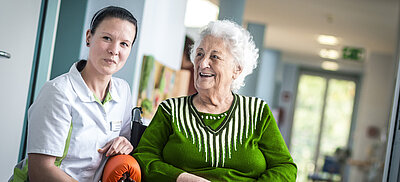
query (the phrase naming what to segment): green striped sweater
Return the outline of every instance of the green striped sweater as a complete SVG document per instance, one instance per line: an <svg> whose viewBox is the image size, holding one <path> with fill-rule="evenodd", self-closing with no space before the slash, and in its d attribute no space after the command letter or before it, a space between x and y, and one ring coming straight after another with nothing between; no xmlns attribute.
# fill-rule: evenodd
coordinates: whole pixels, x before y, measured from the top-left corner
<svg viewBox="0 0 400 182"><path fill-rule="evenodd" d="M265 102L255 97L247 97L234 94L234 100L224 119L214 123L208 124L202 120L199 113L193 105L192 100L195 95L184 97L167 99L160 104L154 117L143 135L139 144L134 152L134 156L140 164L144 181L175 181L179 174L186 172L201 176L212 181L295 181L297 169L292 159L270 110Z"/></svg>

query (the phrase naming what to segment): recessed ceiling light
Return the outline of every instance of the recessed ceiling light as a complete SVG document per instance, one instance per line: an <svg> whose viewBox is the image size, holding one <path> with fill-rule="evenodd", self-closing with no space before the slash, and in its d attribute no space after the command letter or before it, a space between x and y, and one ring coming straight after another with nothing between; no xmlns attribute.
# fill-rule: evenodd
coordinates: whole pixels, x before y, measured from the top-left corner
<svg viewBox="0 0 400 182"><path fill-rule="evenodd" d="M338 70L339 66L338 63L331 61L323 61L321 65L322 69L327 70L334 71Z"/></svg>
<svg viewBox="0 0 400 182"><path fill-rule="evenodd" d="M186 27L198 28L206 25L211 21L215 21L218 19L219 7L216 5L206 0L188 0L187 3L185 17L184 23Z"/></svg>
<svg viewBox="0 0 400 182"><path fill-rule="evenodd" d="M319 35L317 39L320 44L329 45L336 45L338 44L338 40L335 36L325 35Z"/></svg>
<svg viewBox="0 0 400 182"><path fill-rule="evenodd" d="M337 50L329 49L321 49L319 53L319 56L323 58L330 59L337 59L339 58L339 54Z"/></svg>

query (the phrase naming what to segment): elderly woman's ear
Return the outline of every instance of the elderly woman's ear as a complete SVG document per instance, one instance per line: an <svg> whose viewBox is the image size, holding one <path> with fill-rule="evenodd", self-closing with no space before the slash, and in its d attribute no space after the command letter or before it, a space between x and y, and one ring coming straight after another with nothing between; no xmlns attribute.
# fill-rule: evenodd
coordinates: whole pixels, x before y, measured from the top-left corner
<svg viewBox="0 0 400 182"><path fill-rule="evenodd" d="M233 79L235 79L240 75L242 71L242 67L240 65L236 65L233 74L234 72L233 77Z"/></svg>

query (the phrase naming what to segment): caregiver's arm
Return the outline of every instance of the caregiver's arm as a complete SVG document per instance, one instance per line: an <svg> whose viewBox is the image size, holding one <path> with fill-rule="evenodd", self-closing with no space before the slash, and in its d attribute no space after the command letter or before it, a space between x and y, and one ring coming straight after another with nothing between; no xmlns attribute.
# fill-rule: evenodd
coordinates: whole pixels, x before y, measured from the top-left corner
<svg viewBox="0 0 400 182"><path fill-rule="evenodd" d="M41 154L32 153L28 154L28 169L29 181L36 182L56 181L65 182L76 182L76 180L74 179L59 168L54 164L56 157L54 156L47 155Z"/></svg>

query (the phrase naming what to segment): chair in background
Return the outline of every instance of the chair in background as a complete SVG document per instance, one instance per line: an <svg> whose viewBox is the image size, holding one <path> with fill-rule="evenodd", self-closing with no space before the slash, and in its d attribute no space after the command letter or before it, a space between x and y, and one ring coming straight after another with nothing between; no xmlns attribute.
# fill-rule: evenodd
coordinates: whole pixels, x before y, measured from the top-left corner
<svg viewBox="0 0 400 182"><path fill-rule="evenodd" d="M324 181L329 182L340 181L341 173L341 163L335 158L337 157L329 156L325 156L324 163L321 172L310 174L308 177L308 179L312 180L314 182L320 182ZM338 181L338 176L340 176Z"/></svg>

